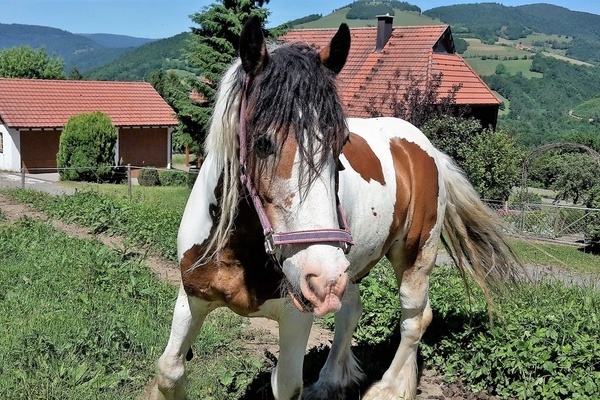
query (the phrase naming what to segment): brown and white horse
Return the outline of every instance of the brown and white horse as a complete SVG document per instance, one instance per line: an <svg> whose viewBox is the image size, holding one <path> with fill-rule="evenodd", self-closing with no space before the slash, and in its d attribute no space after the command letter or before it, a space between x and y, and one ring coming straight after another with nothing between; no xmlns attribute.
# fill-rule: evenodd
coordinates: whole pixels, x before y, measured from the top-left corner
<svg viewBox="0 0 600 400"><path fill-rule="evenodd" d="M208 313L223 305L244 316L261 316L279 321L280 354L270 381L275 399L343 399L348 388L355 388L362 375L349 346L362 310L357 284L384 255L391 261L397 278L402 315L400 345L388 370L364 395L363 399L414 399L417 381L416 357L418 344L433 315L428 300L429 279L444 227L456 262L462 271L473 276L486 294L492 282L500 282L512 277L514 260L500 232L494 214L482 204L472 186L451 159L435 149L417 127L395 118L346 119L337 93L335 77L345 63L350 45L350 31L344 23L327 47L318 52L306 45L287 44L268 52L259 21L251 18L241 33L240 60L228 70L221 81L206 147L207 155L184 212L178 236L181 283L168 344L158 363L158 373L147 394L154 399L185 399L185 358ZM303 390L302 363L313 319L335 311L335 333L331 351L316 383Z"/></svg>

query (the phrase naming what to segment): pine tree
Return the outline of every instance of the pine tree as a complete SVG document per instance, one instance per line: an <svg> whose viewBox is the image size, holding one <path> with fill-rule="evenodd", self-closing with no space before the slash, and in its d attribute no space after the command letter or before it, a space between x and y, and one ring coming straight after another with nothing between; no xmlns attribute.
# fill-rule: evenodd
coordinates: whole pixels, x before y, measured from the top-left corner
<svg viewBox="0 0 600 400"><path fill-rule="evenodd" d="M196 13L191 16L192 21L200 26L192 28L192 35L186 56L191 65L200 69L202 77L191 80L188 84L206 101L200 106L186 107L186 117L200 130L193 133L193 139L198 142L202 142L205 137L215 98L217 85L226 69L233 61L238 54L238 43L243 24L250 16L258 16L264 22L267 18L270 12L261 6L269 0L221 0L221 1L204 8L202 12Z"/></svg>

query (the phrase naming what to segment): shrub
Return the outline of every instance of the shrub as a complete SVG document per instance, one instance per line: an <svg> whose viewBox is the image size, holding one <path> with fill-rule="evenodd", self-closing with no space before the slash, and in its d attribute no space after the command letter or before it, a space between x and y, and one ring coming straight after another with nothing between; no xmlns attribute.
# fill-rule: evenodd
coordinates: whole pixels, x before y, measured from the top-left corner
<svg viewBox="0 0 600 400"><path fill-rule="evenodd" d="M144 168L139 171L138 179L138 183L142 186L160 186L161 183L157 169L153 168Z"/></svg>
<svg viewBox="0 0 600 400"><path fill-rule="evenodd" d="M169 170L163 170L159 171L159 178L161 186L186 186L188 181L188 176L186 172L174 169Z"/></svg>
<svg viewBox="0 0 600 400"><path fill-rule="evenodd" d="M495 326L490 326L482 293L470 279L470 296L456 268L435 267L430 283L430 300L433 311L433 321L426 331L421 343L420 350L427 364L435 366L449 380L460 379L470 390L487 392L500 398L536 399L590 399L595 397L600 386L599 360L600 356L600 342L596 333L600 314L600 292L584 287L571 287L558 283L519 284L495 299L501 318L495 320ZM354 338L359 345L398 342L400 307L398 292L391 266L383 260L361 284L361 295L364 311Z"/></svg>
<svg viewBox="0 0 600 400"><path fill-rule="evenodd" d="M199 169L195 167L190 167L189 171L187 175L187 185L190 189L193 188L194 184L199 173Z"/></svg>
<svg viewBox="0 0 600 400"><path fill-rule="evenodd" d="M86 181L102 181L115 179L113 170L117 135L116 130L108 116L100 112L94 112L75 115L68 120L60 137L59 148L57 155L57 164L61 180Z"/></svg>
<svg viewBox="0 0 600 400"><path fill-rule="evenodd" d="M600 212L596 211L591 214L585 227L585 238L586 242L593 250L600 251ZM589 208L593 208L600 209L600 184L596 184L587 194L586 205Z"/></svg>

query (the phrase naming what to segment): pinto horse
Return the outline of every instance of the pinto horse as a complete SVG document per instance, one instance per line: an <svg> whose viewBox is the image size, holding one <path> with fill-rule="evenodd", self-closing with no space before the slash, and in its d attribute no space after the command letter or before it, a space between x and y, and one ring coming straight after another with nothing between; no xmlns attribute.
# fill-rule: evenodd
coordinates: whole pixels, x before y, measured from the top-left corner
<svg viewBox="0 0 600 400"><path fill-rule="evenodd" d="M351 352L351 338L362 311L358 283L383 256L388 258L396 274L402 313L400 345L390 366L381 379L364 394L363 399L414 399L417 385L417 346L432 317L428 296L429 276L435 262L443 228L454 260L463 273L472 275L487 295L495 284L509 279L514 271L514 258L503 237L495 216L480 200L472 186L450 158L437 150L415 126L396 118L346 119L336 86L336 75L343 68L350 48L350 30L343 23L328 45L319 52L302 44L287 44L268 51L259 21L252 17L242 30L240 41L240 59L226 72L220 84L206 146L207 155L187 203L178 234L181 286L175 307L169 341L158 363L158 372L147 393L151 399L185 399L185 360L208 312L224 305L242 316L263 316L279 321L279 358L270 378L275 399L342 399L355 388L363 375ZM335 332L331 350L317 382L303 390L302 363L314 318L335 312Z"/></svg>

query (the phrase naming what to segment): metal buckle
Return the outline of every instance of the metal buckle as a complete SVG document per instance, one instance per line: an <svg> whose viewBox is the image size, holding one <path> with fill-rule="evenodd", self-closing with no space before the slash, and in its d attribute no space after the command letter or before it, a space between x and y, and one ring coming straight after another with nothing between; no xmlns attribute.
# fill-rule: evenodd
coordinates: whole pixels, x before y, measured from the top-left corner
<svg viewBox="0 0 600 400"><path fill-rule="evenodd" d="M269 232L265 234L265 239L264 244L266 253L270 255L274 255L275 253L275 247L273 237L273 232Z"/></svg>
<svg viewBox="0 0 600 400"><path fill-rule="evenodd" d="M341 246L344 253L344 254L348 254L350 252L352 245L346 242L341 242Z"/></svg>

